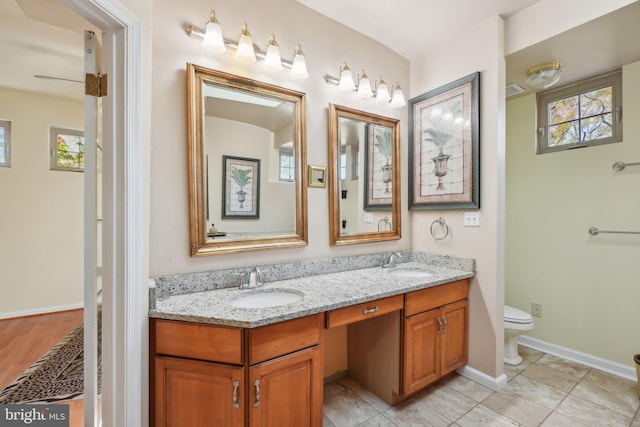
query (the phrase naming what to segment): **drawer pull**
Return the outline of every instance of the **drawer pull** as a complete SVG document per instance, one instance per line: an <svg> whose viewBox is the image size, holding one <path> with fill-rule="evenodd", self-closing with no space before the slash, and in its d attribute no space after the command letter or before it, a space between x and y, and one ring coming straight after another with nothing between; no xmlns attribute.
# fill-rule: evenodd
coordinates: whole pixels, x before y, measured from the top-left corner
<svg viewBox="0 0 640 427"><path fill-rule="evenodd" d="M443 315L442 319L443 323L443 332L442 330L443 334L446 330L448 325L447 324L445 317Z"/></svg>
<svg viewBox="0 0 640 427"><path fill-rule="evenodd" d="M444 330L442 322L440 317L436 317L435 320L437 321L438 325L437 334L441 334Z"/></svg>
<svg viewBox="0 0 640 427"><path fill-rule="evenodd" d="M234 384L233 397L233 407L236 408L240 408L240 405L238 401L238 388L240 384L240 382L238 381L234 381L233 386Z"/></svg>
<svg viewBox="0 0 640 427"><path fill-rule="evenodd" d="M258 407L260 404L260 391L259 387L260 383L260 380L255 380L254 384L256 392L256 399L253 405L254 407Z"/></svg>
<svg viewBox="0 0 640 427"><path fill-rule="evenodd" d="M378 311L379 310L379 306L376 305L374 308L370 309L363 309L363 314L365 315L369 313L374 313Z"/></svg>

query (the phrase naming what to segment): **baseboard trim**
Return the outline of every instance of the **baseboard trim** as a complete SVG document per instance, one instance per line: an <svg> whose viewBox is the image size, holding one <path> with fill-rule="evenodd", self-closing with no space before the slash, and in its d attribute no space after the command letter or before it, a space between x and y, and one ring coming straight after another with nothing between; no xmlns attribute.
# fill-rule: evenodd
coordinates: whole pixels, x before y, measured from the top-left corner
<svg viewBox="0 0 640 427"><path fill-rule="evenodd" d="M478 370L467 365L457 369L456 372L464 377L482 385L494 391L499 391L505 388L507 384L507 376L504 374L502 374L496 378L490 376Z"/></svg>
<svg viewBox="0 0 640 427"><path fill-rule="evenodd" d="M338 371L332 374L325 377L323 381L325 385L326 384L340 379L348 376L349 374L349 370L347 369L345 370Z"/></svg>
<svg viewBox="0 0 640 427"><path fill-rule="evenodd" d="M625 365L568 348L523 335L518 337L518 343L527 347L569 360L634 381L637 381L635 367ZM630 361L632 361L632 355L630 355Z"/></svg>
<svg viewBox="0 0 640 427"><path fill-rule="evenodd" d="M72 310L81 309L85 306L81 303L76 303L78 304L73 304L61 306L49 307L35 309L16 312L0 313L0 319L6 319L39 315L57 312L68 311Z"/></svg>

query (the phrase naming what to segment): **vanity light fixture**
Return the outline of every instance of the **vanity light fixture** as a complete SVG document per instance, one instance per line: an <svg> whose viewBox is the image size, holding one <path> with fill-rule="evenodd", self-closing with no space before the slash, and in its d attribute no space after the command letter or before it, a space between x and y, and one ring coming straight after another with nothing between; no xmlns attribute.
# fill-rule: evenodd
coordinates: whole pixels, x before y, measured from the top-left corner
<svg viewBox="0 0 640 427"><path fill-rule="evenodd" d="M393 93L392 98L390 104L391 107L396 108L400 108L406 105L406 103L403 92L399 84L399 83L396 82L393 86Z"/></svg>
<svg viewBox="0 0 640 427"><path fill-rule="evenodd" d="M360 98L369 98L373 96L373 93L369 79L365 71L361 69L361 71L358 75L358 83L357 96Z"/></svg>
<svg viewBox="0 0 640 427"><path fill-rule="evenodd" d="M309 77L307 69L305 56L300 44L297 44L294 50L294 57L292 65L290 72L290 77L300 79L305 79Z"/></svg>
<svg viewBox="0 0 640 427"><path fill-rule="evenodd" d="M265 56L263 63L264 68L270 71L281 71L283 67L278 44L273 33L269 39Z"/></svg>
<svg viewBox="0 0 640 427"><path fill-rule="evenodd" d="M535 66L527 70L527 76L525 80L525 84L533 89L540 90L548 88L552 86L559 81L562 71L560 62L556 61L552 61L552 62Z"/></svg>
<svg viewBox="0 0 640 427"><path fill-rule="evenodd" d="M331 75L326 74L324 77L326 83L336 85L340 91L349 92L356 91L356 96L363 99L375 97L375 102L380 104L387 103L393 108L400 108L406 105L404 94L398 82L393 85L391 92L381 76L375 83L375 91L372 89L370 81L364 70L358 73L358 85L354 84L353 76L346 62L340 66L340 77L339 79Z"/></svg>
<svg viewBox="0 0 640 427"><path fill-rule="evenodd" d="M391 98L386 82L380 77L376 82L376 92L375 103L382 103L389 102Z"/></svg>
<svg viewBox="0 0 640 427"><path fill-rule="evenodd" d="M270 36L266 51L263 53L254 47L253 41L246 22L244 23L237 44L224 38L220 24L215 15L215 10L211 10L209 21L208 20L205 31L193 25L187 26L186 31L191 38L202 40L202 46L208 51L214 53L224 53L227 46L235 50L234 58L245 63L254 63L259 59L263 60L263 66L266 70L276 72L281 71L284 67L290 69L290 77L298 79L305 79L309 77L307 69L305 55L301 48L300 44L296 45L294 52L294 60L290 62L281 59L279 46L273 34Z"/></svg>
<svg viewBox="0 0 640 427"><path fill-rule="evenodd" d="M224 39L223 39L221 26L215 15L215 10L212 10L210 14L210 18L206 26L204 37L202 41L202 46L207 50L212 53L224 53L226 50Z"/></svg>
<svg viewBox="0 0 640 427"><path fill-rule="evenodd" d="M236 52L234 58L243 62L252 63L257 61L253 45L253 41L250 33L248 29L247 23L244 23L240 34Z"/></svg>

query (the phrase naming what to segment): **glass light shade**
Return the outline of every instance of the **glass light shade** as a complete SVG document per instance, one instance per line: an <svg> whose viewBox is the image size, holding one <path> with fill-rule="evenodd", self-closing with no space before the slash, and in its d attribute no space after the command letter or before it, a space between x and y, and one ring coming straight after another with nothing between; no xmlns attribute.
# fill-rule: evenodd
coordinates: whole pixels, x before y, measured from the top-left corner
<svg viewBox="0 0 640 427"><path fill-rule="evenodd" d="M275 35L271 35L268 45L263 63L263 67L269 71L281 71L283 67L282 65L280 53L278 44L275 39Z"/></svg>
<svg viewBox="0 0 640 427"><path fill-rule="evenodd" d="M345 62L341 68L340 76L340 80L338 86L338 90L346 92L352 91L356 89L351 70L349 68Z"/></svg>
<svg viewBox="0 0 640 427"><path fill-rule="evenodd" d="M369 79L365 72L363 70L361 75L359 81L357 92L357 97L362 98L368 98L374 95L373 93Z"/></svg>
<svg viewBox="0 0 640 427"><path fill-rule="evenodd" d="M247 27L247 24L245 23L242 28L236 52L234 58L240 61L250 63L256 62L257 60L254 49L252 39Z"/></svg>
<svg viewBox="0 0 640 427"><path fill-rule="evenodd" d="M382 78L381 78L377 86L375 103L383 103L388 102L391 98L386 84Z"/></svg>
<svg viewBox="0 0 640 427"><path fill-rule="evenodd" d="M549 88L559 81L562 73L561 65L558 61L554 61L547 64L543 64L532 68L527 71L527 77L524 83L531 88L538 90Z"/></svg>
<svg viewBox="0 0 640 427"><path fill-rule="evenodd" d="M307 69L305 56L302 50L300 45L297 45L294 51L294 58L292 63L292 67L289 75L293 78L301 79L305 79L309 77Z"/></svg>
<svg viewBox="0 0 640 427"><path fill-rule="evenodd" d="M390 106L394 108L400 108L406 105L406 103L403 92L401 88L397 82L393 87L393 93L391 101Z"/></svg>
<svg viewBox="0 0 640 427"><path fill-rule="evenodd" d="M208 51L212 53L223 53L227 50L224 41L221 27L215 16L215 11L211 12L210 20L206 26L204 38L202 41L202 47Z"/></svg>

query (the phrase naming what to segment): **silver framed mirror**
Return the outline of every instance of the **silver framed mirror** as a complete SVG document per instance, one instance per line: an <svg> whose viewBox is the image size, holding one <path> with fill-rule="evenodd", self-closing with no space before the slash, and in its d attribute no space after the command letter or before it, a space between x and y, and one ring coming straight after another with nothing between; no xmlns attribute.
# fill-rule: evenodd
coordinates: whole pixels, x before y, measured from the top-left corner
<svg viewBox="0 0 640 427"><path fill-rule="evenodd" d="M187 63L188 107L189 185L190 239L192 256L203 256L259 250L301 247L307 245L307 199L305 109L305 94L296 91Z"/></svg>

